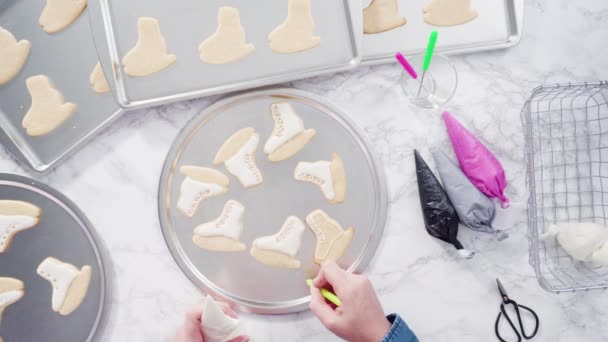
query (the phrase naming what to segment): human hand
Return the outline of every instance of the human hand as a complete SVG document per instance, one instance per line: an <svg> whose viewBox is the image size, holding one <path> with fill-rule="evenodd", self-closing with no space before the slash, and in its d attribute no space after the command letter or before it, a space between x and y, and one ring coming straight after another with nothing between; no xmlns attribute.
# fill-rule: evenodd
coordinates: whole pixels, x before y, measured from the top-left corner
<svg viewBox="0 0 608 342"><path fill-rule="evenodd" d="M311 297L310 308L313 313L332 333L345 340L353 342L380 342L391 328L390 322L386 319L380 303L370 282L365 276L348 273L342 269L332 260L323 265L311 287ZM335 307L326 301L319 289L324 287L329 289L333 288L334 293L341 299L341 307Z"/></svg>
<svg viewBox="0 0 608 342"><path fill-rule="evenodd" d="M201 318L205 304L204 301L187 309L185 320L179 328L173 342L205 342L201 328ZM226 304L218 301L217 303L225 314L233 318L238 318L235 312ZM245 336L241 336L229 341L232 342L245 342L249 341L249 338Z"/></svg>

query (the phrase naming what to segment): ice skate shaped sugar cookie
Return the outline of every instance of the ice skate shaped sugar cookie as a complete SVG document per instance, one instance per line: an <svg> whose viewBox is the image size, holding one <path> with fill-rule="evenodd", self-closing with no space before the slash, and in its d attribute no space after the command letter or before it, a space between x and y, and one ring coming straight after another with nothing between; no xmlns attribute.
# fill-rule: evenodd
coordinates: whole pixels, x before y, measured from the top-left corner
<svg viewBox="0 0 608 342"><path fill-rule="evenodd" d="M398 14L398 5L397 0L372 0L369 6L363 10L364 33L371 34L385 32L406 24L406 19Z"/></svg>
<svg viewBox="0 0 608 342"><path fill-rule="evenodd" d="M85 265L79 271L74 265L64 262L52 257L48 257L37 267L37 273L43 278L50 282L52 289L52 310L63 315L68 315L78 308L84 299L87 293L91 277L92 270L89 265Z"/></svg>
<svg viewBox="0 0 608 342"><path fill-rule="evenodd" d="M431 25L442 26L452 26L466 23L478 17L478 12L470 8L470 0L431 0L429 4L423 9L424 15L424 20Z"/></svg>
<svg viewBox="0 0 608 342"><path fill-rule="evenodd" d="M243 217L245 209L242 204L234 200L229 200L225 205L219 217L213 221L202 224L196 227L194 231L193 241L198 247L212 251L232 252L245 251L246 245L239 241L243 228Z"/></svg>
<svg viewBox="0 0 608 342"><path fill-rule="evenodd" d="M286 103L273 103L270 107L274 122L274 128L272 133L266 142L263 150L267 154L270 161L276 162L284 160L294 155L302 149L312 138L317 132L313 129L305 129L303 122L290 104Z"/></svg>
<svg viewBox="0 0 608 342"><path fill-rule="evenodd" d="M48 33L54 33L62 30L72 24L81 14L87 6L87 0L47 0L44 8L39 19L39 23L43 30Z"/></svg>
<svg viewBox="0 0 608 342"><path fill-rule="evenodd" d="M54 86L49 78L43 75L40 75L31 77L26 80L26 85L31 97L31 106L22 121L22 127L26 129L26 133L31 136L39 136L47 134L54 130L58 127L73 114L77 107L75 103L65 102L64 97Z"/></svg>
<svg viewBox="0 0 608 342"><path fill-rule="evenodd" d="M216 155L213 164L218 165L224 163L228 171L238 179L244 187L248 188L263 183L263 178L262 173L258 168L255 161L255 154L260 140L259 135L251 126L238 131L228 138Z"/></svg>
<svg viewBox="0 0 608 342"><path fill-rule="evenodd" d="M310 182L319 186L324 196L331 204L335 204L344 202L346 191L346 177L343 162L339 155L334 153L331 161L303 162L299 162L296 167L294 173L295 180Z"/></svg>
<svg viewBox="0 0 608 342"><path fill-rule="evenodd" d="M318 209L310 213L306 218L306 223L315 235L317 240L314 259L317 264L321 264L326 261L331 260L335 261L342 257L344 253L349 246L355 233L353 226L343 230L339 223L327 215L324 211Z"/></svg>
<svg viewBox="0 0 608 342"><path fill-rule="evenodd" d="M203 167L191 166L182 166L179 172L186 176L181 185L179 198L177 204L177 209L187 217L192 217L195 213L200 203L205 199L223 194L228 192L229 178L222 173L213 169Z"/></svg>
<svg viewBox="0 0 608 342"><path fill-rule="evenodd" d="M11 32L0 27L0 62L0 86L6 84L14 78L20 71L28 58L31 46L30 42L26 40L22 40L18 42Z"/></svg>
<svg viewBox="0 0 608 342"><path fill-rule="evenodd" d="M320 37L314 35L314 21L311 12L310 0L289 0L288 7L288 15L284 22L272 31L268 37L271 50L277 53L294 53L304 51L315 47L320 44Z"/></svg>
<svg viewBox="0 0 608 342"><path fill-rule="evenodd" d="M93 90L98 93L105 93L110 91L110 88L108 84L102 69L100 63L97 63L92 72L90 76L89 81Z"/></svg>
<svg viewBox="0 0 608 342"><path fill-rule="evenodd" d="M22 201L4 200L0 200L0 253L6 252L15 234L35 226L39 221L41 213L41 209L35 205Z"/></svg>
<svg viewBox="0 0 608 342"><path fill-rule="evenodd" d="M23 282L17 279L5 277L0 277L0 323L2 320L2 316L6 308L17 301L22 298L25 293L24 290L24 286Z"/></svg>
<svg viewBox="0 0 608 342"><path fill-rule="evenodd" d="M254 240L250 252L253 257L260 262L267 265L276 267L293 268L291 269L299 268L301 264L299 260L295 257L300 247L305 226L303 222L297 217L293 216L289 216L284 223L279 231L273 235L260 237Z"/></svg>
<svg viewBox="0 0 608 342"><path fill-rule="evenodd" d="M241 24L240 17L238 9L230 7L220 7L218 14L218 27L216 32L201 43L198 49L201 60L206 63L213 64L223 64L237 61L247 56L255 50L253 44L246 43L246 37L244 29Z"/></svg>
<svg viewBox="0 0 608 342"><path fill-rule="evenodd" d="M168 53L167 44L160 30L159 21L153 18L143 17L138 19L138 40L134 48L129 51L124 57L122 61L125 72L130 76L139 77L151 75L164 69L173 64L176 60L176 56Z"/></svg>

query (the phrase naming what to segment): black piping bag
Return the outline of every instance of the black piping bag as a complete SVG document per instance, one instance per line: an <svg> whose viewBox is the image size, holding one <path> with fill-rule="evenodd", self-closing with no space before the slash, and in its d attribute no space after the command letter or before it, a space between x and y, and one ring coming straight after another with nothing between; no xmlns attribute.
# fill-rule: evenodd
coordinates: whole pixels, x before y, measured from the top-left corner
<svg viewBox="0 0 608 342"><path fill-rule="evenodd" d="M475 187L458 166L452 162L446 154L442 151L436 151L433 154L438 171L445 190L451 201L462 224L476 231L489 233L493 234L498 241L503 240L509 236L504 232L493 228L492 225L496 211L494 203L479 190Z"/></svg>
<svg viewBox="0 0 608 342"><path fill-rule="evenodd" d="M415 149L414 153L415 155L416 172L421 206L426 229L430 235L443 241L451 244L457 249L460 256L464 258L471 258L475 253L465 249L457 238L459 220L455 209L445 191L426 163Z"/></svg>

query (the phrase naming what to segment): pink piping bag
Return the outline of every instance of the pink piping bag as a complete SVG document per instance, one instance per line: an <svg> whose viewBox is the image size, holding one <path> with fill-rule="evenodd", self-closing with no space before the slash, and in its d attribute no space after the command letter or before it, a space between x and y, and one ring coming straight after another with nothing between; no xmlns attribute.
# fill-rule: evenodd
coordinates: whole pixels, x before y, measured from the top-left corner
<svg viewBox="0 0 608 342"><path fill-rule="evenodd" d="M506 177L503 167L493 154L470 132L455 119L448 111L443 113L443 118L454 150L459 162L461 168L464 173L475 186L488 197L493 198L497 198L502 202L501 207L506 209L509 205L509 199L504 195L504 191L507 185Z"/></svg>

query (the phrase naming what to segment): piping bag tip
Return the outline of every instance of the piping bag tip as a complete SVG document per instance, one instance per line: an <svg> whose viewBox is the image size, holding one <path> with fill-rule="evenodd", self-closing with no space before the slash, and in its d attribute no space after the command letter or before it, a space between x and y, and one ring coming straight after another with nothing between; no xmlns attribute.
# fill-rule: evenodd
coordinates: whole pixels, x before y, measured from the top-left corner
<svg viewBox="0 0 608 342"><path fill-rule="evenodd" d="M506 209L510 207L510 203L509 199L505 196L499 198L501 202L501 205L500 205L502 209Z"/></svg>
<svg viewBox="0 0 608 342"><path fill-rule="evenodd" d="M502 241L508 238L510 236L507 233L501 230L495 230L495 236L497 240L498 241Z"/></svg>
<svg viewBox="0 0 608 342"><path fill-rule="evenodd" d="M464 258L465 259L471 259L475 254L475 252L470 250L465 249L461 249L457 251L460 257Z"/></svg>

